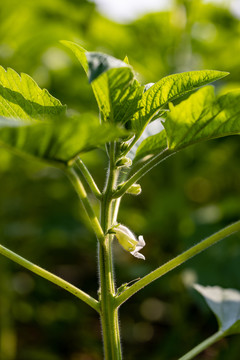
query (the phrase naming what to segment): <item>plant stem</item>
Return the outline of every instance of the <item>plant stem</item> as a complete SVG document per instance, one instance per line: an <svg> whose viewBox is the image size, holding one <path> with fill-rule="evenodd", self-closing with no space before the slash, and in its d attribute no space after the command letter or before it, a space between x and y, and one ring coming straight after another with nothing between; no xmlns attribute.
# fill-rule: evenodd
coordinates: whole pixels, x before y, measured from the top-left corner
<svg viewBox="0 0 240 360"><path fill-rule="evenodd" d="M91 224L92 227L99 241L102 242L104 241L104 233L102 228L94 211L91 205L87 196L87 194L84 187L82 183L78 177L74 169L72 168L67 168L67 173L79 197L90 220Z"/></svg>
<svg viewBox="0 0 240 360"><path fill-rule="evenodd" d="M88 184L93 193L96 197L96 198L100 199L102 194L101 193L91 174L84 163L83 162L80 158L77 158L76 163L76 164L82 173Z"/></svg>
<svg viewBox="0 0 240 360"><path fill-rule="evenodd" d="M111 244L109 240L107 240L105 245L100 244L99 253L99 267L100 271L101 293L101 297L100 301L101 305L101 313L100 311L101 318L103 337L105 360L118 360L122 359L121 354L121 348L119 331L118 316L118 310L114 304L115 289L113 277L112 260L111 248Z"/></svg>
<svg viewBox="0 0 240 360"><path fill-rule="evenodd" d="M100 301L101 309L100 315L101 315L105 360L122 360L120 338L118 318L118 309L115 305L115 288L113 270L111 245L112 245L113 236L107 233L108 229L113 225L113 215L116 219L117 215L113 208L114 202L112 198L112 194L117 182L118 171L115 169L114 148L114 144L111 142L109 154L110 159L108 177L101 204L101 223L103 230L106 235L103 243L99 243L99 269L100 277L101 297Z"/></svg>
<svg viewBox="0 0 240 360"><path fill-rule="evenodd" d="M32 272L36 274L61 287L67 291L71 293L83 301L94 309L98 312L100 312L100 307L99 302L83 291L74 286L68 282L53 274L31 262L1 245L0 246L0 254L4 255L4 256L26 268Z"/></svg>
<svg viewBox="0 0 240 360"><path fill-rule="evenodd" d="M194 256L223 239L231 235L236 232L240 231L240 221L238 221L222 229L216 233L207 238L176 257L153 271L138 281L134 283L131 287L128 288L116 298L116 305L119 306L138 291L155 280L161 277L175 268L179 266Z"/></svg>
<svg viewBox="0 0 240 360"><path fill-rule="evenodd" d="M120 189L113 194L113 197L116 198L120 197L125 194L129 187L139 180L142 177L149 171L158 164L174 153L172 150L166 149L161 152L161 153L154 156L148 161L134 174L126 181Z"/></svg>
<svg viewBox="0 0 240 360"><path fill-rule="evenodd" d="M194 348L187 353L178 360L188 360L192 359L204 350L217 341L224 337L224 333L222 331L218 331L213 335L208 338L199 344Z"/></svg>

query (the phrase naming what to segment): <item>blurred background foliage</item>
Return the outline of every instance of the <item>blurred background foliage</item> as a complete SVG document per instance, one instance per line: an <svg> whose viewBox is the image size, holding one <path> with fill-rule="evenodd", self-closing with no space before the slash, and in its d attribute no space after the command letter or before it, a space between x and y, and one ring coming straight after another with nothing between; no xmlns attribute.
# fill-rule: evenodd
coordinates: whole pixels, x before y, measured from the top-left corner
<svg viewBox="0 0 240 360"><path fill-rule="evenodd" d="M127 55L142 82L154 82L162 77L175 72L198 69L212 69L229 71L231 75L216 83L217 91L223 92L240 87L240 23L237 14L230 10L231 1L216 4L199 0L175 0L170 10L147 14L131 22L120 24L99 14L94 3L83 0L7 0L0 3L0 64L30 74L41 87L45 87L72 110L83 112L90 109L97 112L97 106L86 78L77 61L58 41L62 39L75 41L89 50L102 51L122 59ZM137 234L143 234L147 243L144 253L147 261L142 262L135 259L115 244L116 277L118 285L142 276L206 236L239 218L240 208L240 195L239 138L235 136L194 146L181 152L157 167L141 181L143 192L139 197L125 196L118 220L127 225ZM19 254L59 275L96 296L98 287L96 257L97 246L76 195L65 177L60 171L35 162L16 157L1 149L0 154L0 242ZM198 256L134 296L121 310L121 323L124 358L128 360L141 359L175 359L217 330L216 322L201 299L190 287L195 281L203 285L217 285L240 289L239 264L240 254L239 235L235 235ZM62 290L1 257L0 262L0 359L8 360L102 360L101 331L98 318L92 310ZM239 336L223 340L200 355L197 359L239 359ZM99 150L82 156L102 188L104 181L104 172L107 162L105 154Z"/></svg>

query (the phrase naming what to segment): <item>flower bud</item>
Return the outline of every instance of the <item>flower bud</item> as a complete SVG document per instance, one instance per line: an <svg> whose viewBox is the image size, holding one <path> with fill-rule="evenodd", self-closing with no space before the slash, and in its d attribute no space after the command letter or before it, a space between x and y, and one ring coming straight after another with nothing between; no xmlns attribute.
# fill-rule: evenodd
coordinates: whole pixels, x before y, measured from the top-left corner
<svg viewBox="0 0 240 360"><path fill-rule="evenodd" d="M138 195L142 192L141 185L139 184L135 184L131 185L129 189L126 192L126 193L134 195Z"/></svg>
<svg viewBox="0 0 240 360"><path fill-rule="evenodd" d="M127 251L128 251L134 256L141 259L146 259L143 255L138 252L140 250L145 246L145 242L142 236L141 236L137 239L133 233L125 226L120 224L118 224L112 228L115 233L115 235L121 246Z"/></svg>
<svg viewBox="0 0 240 360"><path fill-rule="evenodd" d="M132 164L132 162L130 158L126 157L121 157L123 158L118 159L116 163L116 166L119 167L130 167Z"/></svg>
<svg viewBox="0 0 240 360"><path fill-rule="evenodd" d="M121 152L122 152L126 151L129 147L129 143L127 142L122 142L120 146L120 148Z"/></svg>

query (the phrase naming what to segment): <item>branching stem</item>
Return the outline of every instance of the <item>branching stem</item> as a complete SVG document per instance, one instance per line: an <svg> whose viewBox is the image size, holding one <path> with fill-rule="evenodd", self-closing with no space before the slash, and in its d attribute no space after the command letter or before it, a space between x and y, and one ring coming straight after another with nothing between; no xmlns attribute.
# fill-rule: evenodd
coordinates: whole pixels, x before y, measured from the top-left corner
<svg viewBox="0 0 240 360"><path fill-rule="evenodd" d="M222 229L216 233L203 240L199 243L189 249L168 262L153 271L138 281L134 283L131 287L128 288L116 298L116 305L119 306L137 292L141 289L155 280L161 277L175 268L179 266L194 256L223 239L231 235L236 232L240 231L240 221L238 221Z"/></svg>

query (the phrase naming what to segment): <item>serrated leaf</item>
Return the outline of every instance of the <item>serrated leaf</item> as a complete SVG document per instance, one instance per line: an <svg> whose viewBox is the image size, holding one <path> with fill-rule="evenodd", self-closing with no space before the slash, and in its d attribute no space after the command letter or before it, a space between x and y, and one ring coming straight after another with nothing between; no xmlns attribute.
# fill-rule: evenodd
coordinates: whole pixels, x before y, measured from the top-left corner
<svg viewBox="0 0 240 360"><path fill-rule="evenodd" d="M183 95L200 87L228 75L228 73L219 71L207 70L201 71L194 71L181 73L168 76L161 79L161 80L154 84L151 83L146 85L145 91L139 104L141 110L135 114L132 124L134 129L137 133L141 133L144 129L147 124L156 114L160 109L168 103L178 98Z"/></svg>
<svg viewBox="0 0 240 360"><path fill-rule="evenodd" d="M169 149L174 150L178 150L195 143L211 139L240 133L240 90L233 91L219 97L215 97L213 87L209 86L199 90L177 106L171 106L171 110L163 124L165 128L167 136Z"/></svg>
<svg viewBox="0 0 240 360"><path fill-rule="evenodd" d="M80 117L68 118L58 118L57 127L55 122L34 121L34 123L26 121L0 118L0 145L10 148L18 153L30 155L46 161L64 163L69 165L74 158L81 153L89 151L103 145L107 142L115 140L122 136L127 136L127 131L108 124L100 125L97 117L90 114L85 114Z"/></svg>
<svg viewBox="0 0 240 360"><path fill-rule="evenodd" d="M134 74L131 67L123 61L117 59L111 56L95 52L88 52L77 44L67 41L62 41L62 43L72 50L82 65L89 78L101 114L101 118L103 122L107 122L123 124L130 120L139 109L139 105L138 104L143 92L143 88L134 77Z"/></svg>
<svg viewBox="0 0 240 360"><path fill-rule="evenodd" d="M224 289L220 287L216 286L212 287L209 286L205 287L197 284L193 286L205 299L208 305L215 315L218 321L219 329L225 333L225 335L228 335L236 333L240 333L240 292L234 289Z"/></svg>
<svg viewBox="0 0 240 360"><path fill-rule="evenodd" d="M46 89L41 89L31 77L26 74L22 73L21 76L11 68L5 69L0 66L0 116L9 118L31 120L32 118L42 119L60 115L66 110L65 106L62 106L61 102L49 94Z"/></svg>

